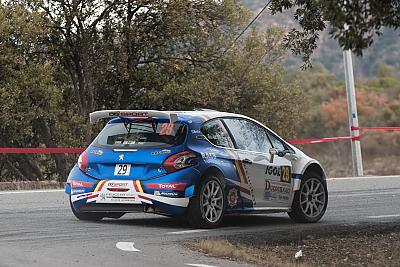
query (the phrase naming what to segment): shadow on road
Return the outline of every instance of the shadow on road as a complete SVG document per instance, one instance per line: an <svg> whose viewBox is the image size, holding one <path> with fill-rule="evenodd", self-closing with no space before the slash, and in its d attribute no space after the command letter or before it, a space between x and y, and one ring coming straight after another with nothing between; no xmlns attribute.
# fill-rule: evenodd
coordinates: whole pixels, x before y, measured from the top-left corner
<svg viewBox="0 0 400 267"><path fill-rule="evenodd" d="M144 227L166 228L170 228L174 230L178 229L187 230L193 229L186 221L184 217L166 217L158 215L147 215L144 217L140 214L130 214L118 219L105 219L99 222L105 224L128 225ZM284 216L270 215L226 215L221 224L220 228L239 227L244 227L248 228L251 227L268 226L287 225L294 224L289 218Z"/></svg>

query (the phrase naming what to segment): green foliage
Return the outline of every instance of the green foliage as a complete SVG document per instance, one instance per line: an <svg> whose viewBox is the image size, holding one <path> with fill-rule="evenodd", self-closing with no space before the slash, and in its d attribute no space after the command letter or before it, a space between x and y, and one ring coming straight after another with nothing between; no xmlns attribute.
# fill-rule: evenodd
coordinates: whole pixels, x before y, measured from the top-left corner
<svg viewBox="0 0 400 267"><path fill-rule="evenodd" d="M190 110L194 108L209 108L224 111L241 113L259 120L285 136L295 136L295 131L302 119L301 110L305 108L304 101L304 96L295 82L288 83L284 81L284 70L273 55L278 57L283 53L282 46L277 41L277 36L281 36L282 32L272 30L263 35L254 32L240 44L225 54L211 70L200 70L183 76L177 77L156 90L149 92L145 98L148 103L153 103L158 109L167 109ZM286 116L289 112L293 116Z"/></svg>
<svg viewBox="0 0 400 267"><path fill-rule="evenodd" d="M189 110L200 107L242 113L260 120L285 136L293 136L302 119L301 110L305 109L304 96L295 81L284 81L285 71L280 62L285 51L282 45L283 30L274 27L261 34L256 30L233 47L233 41L248 19L248 12L234 0L194 0L152 1L148 0L112 1L56 1L24 0L0 4L0 131L3 137L0 145L4 147L71 146L86 146L99 130L100 125L90 128L87 118L88 113L98 109L148 109ZM58 176L60 182L65 180L71 161L64 155L42 156L10 155L1 157L2 177L25 179L40 179Z"/></svg>
<svg viewBox="0 0 400 267"><path fill-rule="evenodd" d="M350 49L358 55L362 55L363 51L372 45L375 35L382 36L382 27L385 27L397 29L400 25L400 20L398 15L400 12L400 4L396 0L388 1L373 0L371 1L348 1L326 0L322 1L308 0L272 0L270 8L273 14L281 13L285 10L291 9L294 10L294 18L299 23L300 29L293 28L288 34L286 38L286 43L292 50L295 55L302 55L306 64L308 64L311 55L317 46L320 32L327 28L328 23L330 36L338 41L340 45L343 49ZM344 27L348 24L348 30Z"/></svg>

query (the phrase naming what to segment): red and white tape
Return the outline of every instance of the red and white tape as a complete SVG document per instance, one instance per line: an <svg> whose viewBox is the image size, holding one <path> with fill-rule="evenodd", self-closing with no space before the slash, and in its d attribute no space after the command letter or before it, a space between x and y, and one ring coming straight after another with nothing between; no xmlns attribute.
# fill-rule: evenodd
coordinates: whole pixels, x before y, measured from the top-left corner
<svg viewBox="0 0 400 267"><path fill-rule="evenodd" d="M0 148L0 154L61 154L65 153L69 154L78 154L83 152L86 148Z"/></svg>
<svg viewBox="0 0 400 267"><path fill-rule="evenodd" d="M358 130L362 132L359 135L355 136L354 135L350 136L333 137L323 138L315 138L292 140L288 140L289 143L294 145L301 144L306 144L321 143L338 141L347 140L359 140L364 135L366 131L400 131L400 127L351 127L352 131ZM0 154L80 154L87 148L0 148Z"/></svg>
<svg viewBox="0 0 400 267"><path fill-rule="evenodd" d="M296 140L288 140L289 143L294 145L297 144L305 144L320 143L337 141L346 140L360 140L361 137L368 131L400 131L400 127L353 127L352 125L351 130L354 131L358 130L362 132L358 135L347 136L339 137L319 138L304 139Z"/></svg>

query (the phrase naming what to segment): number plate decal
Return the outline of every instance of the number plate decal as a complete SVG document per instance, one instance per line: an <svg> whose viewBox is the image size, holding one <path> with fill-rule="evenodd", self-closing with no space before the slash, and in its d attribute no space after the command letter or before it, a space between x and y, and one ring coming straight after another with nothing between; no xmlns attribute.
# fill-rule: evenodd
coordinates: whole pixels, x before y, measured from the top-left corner
<svg viewBox="0 0 400 267"><path fill-rule="evenodd" d="M131 164L116 164L115 166L114 175L117 176L129 176L131 167Z"/></svg>

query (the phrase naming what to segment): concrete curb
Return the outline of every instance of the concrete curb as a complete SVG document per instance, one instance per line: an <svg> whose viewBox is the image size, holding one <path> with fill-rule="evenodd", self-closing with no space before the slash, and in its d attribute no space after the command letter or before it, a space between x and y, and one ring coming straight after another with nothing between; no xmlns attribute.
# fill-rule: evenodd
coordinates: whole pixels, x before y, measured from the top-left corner
<svg viewBox="0 0 400 267"><path fill-rule="evenodd" d="M65 182L63 183L63 187L61 188L59 182L57 181L15 181L13 182L0 182L0 191L21 190L25 190L46 189L60 189L64 188L65 186Z"/></svg>

